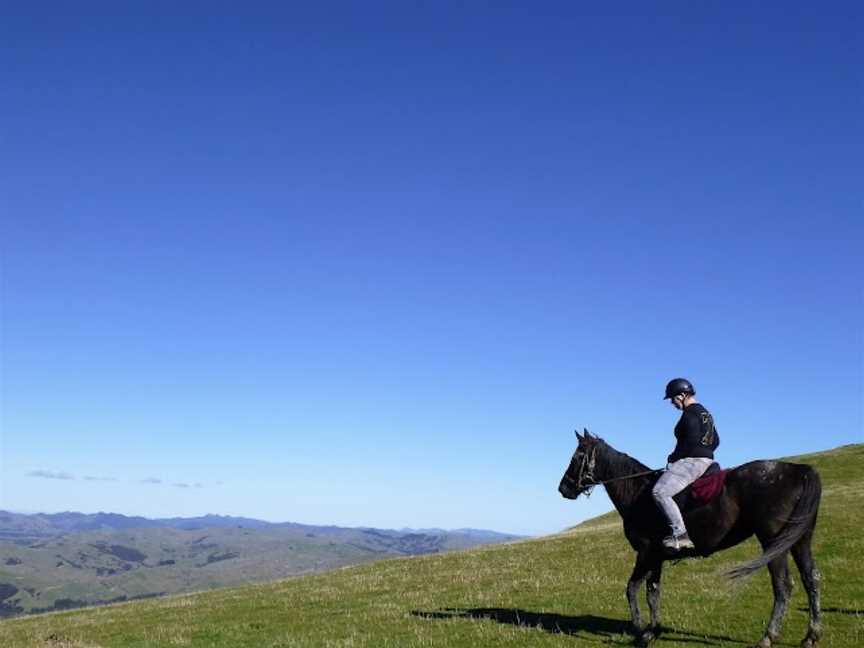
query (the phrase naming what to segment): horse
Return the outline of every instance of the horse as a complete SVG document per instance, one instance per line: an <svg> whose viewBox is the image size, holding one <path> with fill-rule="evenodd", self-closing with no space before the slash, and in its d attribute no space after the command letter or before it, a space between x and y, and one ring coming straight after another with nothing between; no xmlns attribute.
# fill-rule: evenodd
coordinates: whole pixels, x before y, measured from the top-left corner
<svg viewBox="0 0 864 648"><path fill-rule="evenodd" d="M578 446L559 485L559 493L572 500L602 484L624 522L624 534L637 555L626 589L636 644L646 645L660 634L659 606L661 573L664 561L694 556L706 556L738 544L754 534L763 547L761 556L731 571L729 575L734 578L750 574L767 565L773 587L774 605L765 633L754 648L769 648L778 638L792 588L787 557L791 553L807 593L809 604L809 626L800 647L813 648L822 633L819 587L821 576L813 560L811 546L821 495L821 481L818 473L809 465L767 460L753 461L729 470L722 492L707 503L687 502L691 486L675 496L695 548L670 555L662 545L662 538L670 532L668 523L652 497L652 489L661 471L653 470L585 430L582 436L577 432ZM638 590L645 581L651 623L643 625L637 597Z"/></svg>

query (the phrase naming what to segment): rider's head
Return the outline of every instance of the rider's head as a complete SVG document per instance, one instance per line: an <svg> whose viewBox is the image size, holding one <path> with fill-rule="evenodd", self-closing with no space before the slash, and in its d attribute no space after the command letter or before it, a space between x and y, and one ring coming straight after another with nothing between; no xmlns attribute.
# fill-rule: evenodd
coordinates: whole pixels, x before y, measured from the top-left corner
<svg viewBox="0 0 864 648"><path fill-rule="evenodd" d="M682 410L688 405L695 402L695 390L693 386L687 379L681 378L675 378L668 383L665 390L664 400L668 398L676 409Z"/></svg>

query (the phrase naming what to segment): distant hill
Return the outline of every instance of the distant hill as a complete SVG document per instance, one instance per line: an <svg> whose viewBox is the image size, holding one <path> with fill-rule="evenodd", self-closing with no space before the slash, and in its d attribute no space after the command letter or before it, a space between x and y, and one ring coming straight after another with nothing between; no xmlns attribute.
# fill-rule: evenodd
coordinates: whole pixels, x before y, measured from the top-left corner
<svg viewBox="0 0 864 648"><path fill-rule="evenodd" d="M259 648L263 646L314 646L467 648L477 646L548 647L632 646L624 588L635 558L622 533L620 520L615 513L552 536L431 556L406 556L298 578L92 609L0 621L0 646L19 648L118 648L130 646L186 646L190 648ZM663 634L656 645L671 648L751 645L761 636L771 608L771 586L765 569L747 580L731 581L723 575L732 567L759 554L758 544L753 540L707 558L666 564L663 579ZM823 496L813 551L822 576L825 636L819 645L828 648L859 648L864 636L864 591L860 563L864 550L860 511L864 496L864 445L856 445L792 459L814 465L822 477ZM806 627L806 598L796 576L781 645L796 646ZM169 531L199 543L187 547L186 552L209 542L206 532ZM200 550L198 564L206 562L210 550ZM232 561L226 560L197 568L203 570ZM102 554L109 557L114 549L106 544ZM7 570L1 582L14 584ZM19 593L5 599L11 602L22 600ZM573 502L574 517L578 517L579 503ZM147 555L146 565L159 557Z"/></svg>
<svg viewBox="0 0 864 648"><path fill-rule="evenodd" d="M209 514L204 516L188 518L159 518L155 519L111 513L86 514L75 512L23 514L0 510L0 540L33 540L82 531L102 531L155 528L188 530L222 528L267 529L290 529L326 535L338 535L360 529L376 530L371 527L349 527L308 525L292 522L270 522L257 519ZM471 529L444 530L439 528L421 529L404 528L399 530L378 530L383 532L400 534L453 535L474 537L484 541L491 539L512 539L518 536L485 530Z"/></svg>
<svg viewBox="0 0 864 648"><path fill-rule="evenodd" d="M210 515L194 518L151 519L108 513L86 514L72 512L29 515L0 511L0 617L4 617L242 584L322 571L388 557L427 554L515 540L516 536L481 530L435 531L389 530L267 522L255 519Z"/></svg>

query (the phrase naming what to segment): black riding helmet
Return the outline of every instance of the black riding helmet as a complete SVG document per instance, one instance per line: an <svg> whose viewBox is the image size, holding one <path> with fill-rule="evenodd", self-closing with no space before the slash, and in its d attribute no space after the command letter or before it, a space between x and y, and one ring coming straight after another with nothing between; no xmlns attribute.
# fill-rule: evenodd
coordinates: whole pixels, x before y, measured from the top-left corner
<svg viewBox="0 0 864 648"><path fill-rule="evenodd" d="M672 398L680 394L695 395L695 390L693 386L687 379L681 378L677 378L670 381L666 386L664 400Z"/></svg>

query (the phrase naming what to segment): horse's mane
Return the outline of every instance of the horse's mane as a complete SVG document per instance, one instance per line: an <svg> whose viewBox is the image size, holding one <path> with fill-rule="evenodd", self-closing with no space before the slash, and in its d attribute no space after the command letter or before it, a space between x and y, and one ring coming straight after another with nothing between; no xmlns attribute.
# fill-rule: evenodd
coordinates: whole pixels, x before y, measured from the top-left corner
<svg viewBox="0 0 864 648"><path fill-rule="evenodd" d="M595 437L599 443L605 448L604 456L611 471L617 475L625 475L629 473L645 471L650 470L650 468L636 459L624 453L617 450L610 445L603 439L599 437Z"/></svg>
<svg viewBox="0 0 864 648"><path fill-rule="evenodd" d="M596 437L599 445L603 448L602 454L609 476L619 477L651 470L649 467L632 457L615 449L601 438ZM630 479L625 479L615 483L617 487L626 500L630 500L641 492L644 488L647 480L656 481L656 476L647 475Z"/></svg>

